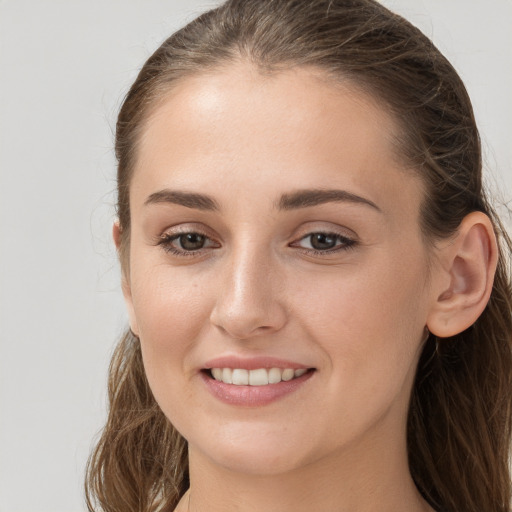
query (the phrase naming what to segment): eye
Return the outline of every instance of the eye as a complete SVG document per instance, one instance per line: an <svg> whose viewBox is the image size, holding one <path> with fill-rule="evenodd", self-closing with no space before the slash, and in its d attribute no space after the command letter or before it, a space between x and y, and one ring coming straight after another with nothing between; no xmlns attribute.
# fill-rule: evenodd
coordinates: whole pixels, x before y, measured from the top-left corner
<svg viewBox="0 0 512 512"><path fill-rule="evenodd" d="M207 236L198 232L185 232L176 234L166 233L160 237L159 245L163 246L164 250L179 256L183 256L192 255L204 249L215 248L219 247L219 244L215 242Z"/></svg>
<svg viewBox="0 0 512 512"><path fill-rule="evenodd" d="M173 237L173 241L179 245L181 249L188 251L198 250L203 248L207 240L205 236L198 233L187 233Z"/></svg>
<svg viewBox="0 0 512 512"><path fill-rule="evenodd" d="M337 233L319 232L315 232L309 234L298 241L292 244L292 246L304 249L311 250L312 252L319 253L333 252L347 249L351 247L356 243L355 241Z"/></svg>

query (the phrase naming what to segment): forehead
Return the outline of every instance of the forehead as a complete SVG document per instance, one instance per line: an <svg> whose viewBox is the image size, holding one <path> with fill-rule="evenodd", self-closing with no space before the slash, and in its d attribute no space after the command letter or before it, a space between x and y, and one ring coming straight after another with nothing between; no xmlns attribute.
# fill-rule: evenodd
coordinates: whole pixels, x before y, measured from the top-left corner
<svg viewBox="0 0 512 512"><path fill-rule="evenodd" d="M295 141L306 139L312 142L337 138L337 142L346 145L352 139L357 139L359 143L389 147L397 128L383 105L349 81L330 81L324 72L315 68L293 68L265 75L257 68L249 63L240 62L208 73L194 75L178 81L168 94L164 95L148 119L143 134L141 151L155 143L162 143L161 134L172 131L176 141L194 141L200 139L201 145L214 144L226 133L238 130L237 140L227 137L222 140L222 147L229 147L230 141L234 144L247 142L241 138L247 135L252 139L265 136L274 143L266 146L267 151L291 138ZM329 130L333 137L326 137ZM211 133L213 123L216 131Z"/></svg>
<svg viewBox="0 0 512 512"><path fill-rule="evenodd" d="M133 185L134 190L144 188L147 193L166 186L193 189L200 186L215 194L224 190L219 184L255 191L271 183L274 188L330 188L334 185L355 190L369 188L375 202L402 181L410 181L409 173L404 173L396 155L393 141L398 129L389 112L374 99L349 83L330 82L322 72L314 69L295 68L265 76L250 64L240 63L216 71L187 78L178 83L159 104L147 121L141 136Z"/></svg>

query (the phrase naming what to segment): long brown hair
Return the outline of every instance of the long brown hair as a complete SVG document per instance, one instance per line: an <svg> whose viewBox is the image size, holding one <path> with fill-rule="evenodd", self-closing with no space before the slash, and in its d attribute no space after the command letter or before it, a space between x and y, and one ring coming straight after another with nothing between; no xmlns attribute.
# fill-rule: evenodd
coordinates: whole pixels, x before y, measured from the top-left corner
<svg viewBox="0 0 512 512"><path fill-rule="evenodd" d="M396 140L397 152L423 181L426 191L421 210L421 221L426 244L454 234L466 214L481 210L491 218L500 242L500 256L492 294L486 309L473 326L453 338L439 339L430 334L419 362L408 417L408 446L410 470L419 490L435 509L450 512L509 512L511 494L509 455L511 436L512 362L512 296L509 267L512 244L483 191L481 148L472 108L465 87L451 65L418 29L374 0L229 0L221 6L202 15L167 39L145 64L128 93L119 114L116 136L116 154L118 161L118 213L122 236L120 254L123 270L127 270L130 227L129 184L137 162L137 145L148 116L178 80L245 58L267 74L295 66L314 66L334 80L347 80L374 96L394 115L401 130ZM164 416L153 397L144 373L139 341L128 331L117 347L110 367L109 394L110 408L107 424L89 461L85 486L89 511L122 512L172 511L188 486L187 443Z"/></svg>

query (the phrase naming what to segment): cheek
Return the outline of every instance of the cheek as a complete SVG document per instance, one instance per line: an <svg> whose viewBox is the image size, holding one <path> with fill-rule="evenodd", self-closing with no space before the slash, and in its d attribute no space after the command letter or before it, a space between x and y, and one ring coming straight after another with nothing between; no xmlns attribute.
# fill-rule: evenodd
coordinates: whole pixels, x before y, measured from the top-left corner
<svg viewBox="0 0 512 512"><path fill-rule="evenodd" d="M180 432L193 419L195 398L190 383L194 376L193 367L190 357L202 335L202 331L208 318L207 300L199 279L191 278L164 266L158 266L153 269L145 272L139 276L135 275L135 281L132 290L135 314L138 322L144 368L153 396L166 416Z"/></svg>
<svg viewBox="0 0 512 512"><path fill-rule="evenodd" d="M301 318L310 338L321 344L337 379L336 385L342 386L348 381L367 386L367 393L372 393L377 386L397 386L416 365L426 319L426 313L423 275L426 267L421 264L421 258L411 258L407 261L383 256L377 260L360 268L346 268L331 276L322 283L317 279L303 280L296 294L298 307L302 309Z"/></svg>
<svg viewBox="0 0 512 512"><path fill-rule="evenodd" d="M144 363L149 381L173 381L176 374L190 371L190 363L187 359L194 345L201 336L201 332L205 327L209 314L208 299L199 277L190 276L185 273L161 265L140 273L132 272L132 298L141 340Z"/></svg>
<svg viewBox="0 0 512 512"><path fill-rule="evenodd" d="M389 328L399 330L404 321L411 320L422 313L419 308L425 294L424 280L422 276L425 272L421 264L415 259L396 261L393 257L382 258L378 262L346 268L321 276L317 274L305 275L300 279L295 292L298 304L309 311L308 317L323 319L322 323L344 333L356 335L369 330L379 330Z"/></svg>

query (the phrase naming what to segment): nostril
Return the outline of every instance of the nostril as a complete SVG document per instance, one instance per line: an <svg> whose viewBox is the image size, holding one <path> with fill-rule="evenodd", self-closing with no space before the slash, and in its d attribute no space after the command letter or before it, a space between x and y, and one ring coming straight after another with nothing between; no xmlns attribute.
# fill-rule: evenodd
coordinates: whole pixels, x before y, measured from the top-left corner
<svg viewBox="0 0 512 512"><path fill-rule="evenodd" d="M254 278L247 282L236 282L223 294L220 290L210 316L210 322L223 333L236 340L244 340L256 336L265 335L279 330L285 325L287 317L284 305L272 291L261 284L261 279L256 282Z"/></svg>

